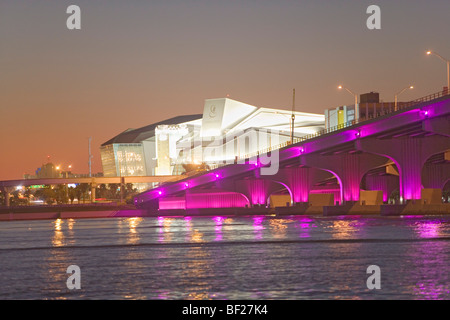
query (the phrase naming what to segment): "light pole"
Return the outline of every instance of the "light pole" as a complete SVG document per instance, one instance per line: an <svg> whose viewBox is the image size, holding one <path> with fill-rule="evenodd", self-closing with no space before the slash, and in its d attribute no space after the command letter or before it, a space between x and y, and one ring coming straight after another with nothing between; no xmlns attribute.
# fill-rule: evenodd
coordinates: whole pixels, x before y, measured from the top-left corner
<svg viewBox="0 0 450 320"><path fill-rule="evenodd" d="M355 123L358 123L359 119L359 110L358 99L358 95L349 89L339 84L338 89L344 89L348 91L348 92L354 96L355 100Z"/></svg>
<svg viewBox="0 0 450 320"><path fill-rule="evenodd" d="M434 55L441 59L442 60L447 63L447 94L449 94L450 90L450 60L443 58L442 56L435 52L431 51L427 51L427 55Z"/></svg>
<svg viewBox="0 0 450 320"><path fill-rule="evenodd" d="M291 144L295 143L294 142L294 132L295 126L294 128L295 114L295 89L293 89L293 102L292 107L291 124L291 133L290 131Z"/></svg>
<svg viewBox="0 0 450 320"><path fill-rule="evenodd" d="M395 111L399 110L398 109L398 96L406 90L409 89L414 89L414 86L411 85L411 86L406 87L399 92L395 95Z"/></svg>

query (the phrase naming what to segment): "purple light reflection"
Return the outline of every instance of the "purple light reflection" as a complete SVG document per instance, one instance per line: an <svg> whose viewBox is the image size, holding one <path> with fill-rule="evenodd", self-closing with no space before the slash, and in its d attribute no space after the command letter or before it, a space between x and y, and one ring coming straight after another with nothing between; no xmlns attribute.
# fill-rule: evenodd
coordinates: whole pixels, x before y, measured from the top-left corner
<svg viewBox="0 0 450 320"><path fill-rule="evenodd" d="M255 239L260 240L262 239L262 230L266 229L265 228L263 225L264 217L262 216L255 216L253 219L253 227L255 235Z"/></svg>
<svg viewBox="0 0 450 320"><path fill-rule="evenodd" d="M216 236L215 241L219 241L223 240L222 231L222 226L225 219L225 218L218 216L216 217L215 217L211 220L215 221L215 230Z"/></svg>
<svg viewBox="0 0 450 320"><path fill-rule="evenodd" d="M435 238L439 237L441 233L440 230L441 226L441 222L439 221L422 221L417 223L415 229L420 238Z"/></svg>
<svg viewBox="0 0 450 320"><path fill-rule="evenodd" d="M310 234L311 228L318 227L312 224L313 220L308 217L299 217L298 222L298 223L295 227L300 229L299 237L302 238L310 238L311 236Z"/></svg>

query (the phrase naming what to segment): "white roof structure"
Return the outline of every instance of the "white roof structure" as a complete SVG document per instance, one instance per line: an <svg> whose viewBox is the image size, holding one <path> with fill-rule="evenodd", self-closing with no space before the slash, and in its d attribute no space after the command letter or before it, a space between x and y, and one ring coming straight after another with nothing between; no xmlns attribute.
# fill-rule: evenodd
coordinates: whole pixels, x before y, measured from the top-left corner
<svg viewBox="0 0 450 320"><path fill-rule="evenodd" d="M205 100L202 122L201 137L218 136L235 132L241 132L249 128L261 128L283 132L290 134L291 128L291 121L292 111L279 109L267 108L260 108L227 98L221 98L217 99L211 99ZM324 114L316 114L300 112L294 112L295 117L294 124L294 135L299 137L314 133L324 128L325 118Z"/></svg>

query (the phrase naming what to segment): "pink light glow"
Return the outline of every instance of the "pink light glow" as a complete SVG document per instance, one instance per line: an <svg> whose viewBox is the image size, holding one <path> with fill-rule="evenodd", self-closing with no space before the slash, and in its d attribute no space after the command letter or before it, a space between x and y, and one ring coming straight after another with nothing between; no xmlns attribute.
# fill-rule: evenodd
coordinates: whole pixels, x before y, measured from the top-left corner
<svg viewBox="0 0 450 320"><path fill-rule="evenodd" d="M255 239L259 239L258 240L262 239L262 230L264 230L265 229L263 225L262 225L264 218L265 217L254 217L253 220L254 220L253 225L253 227L255 235Z"/></svg>
<svg viewBox="0 0 450 320"><path fill-rule="evenodd" d="M225 218L218 216L219 217L214 217L213 220L214 220L216 225L215 226L215 230L216 236L215 241L220 241L223 239L222 234L222 228L223 222L225 219Z"/></svg>
<svg viewBox="0 0 450 320"><path fill-rule="evenodd" d="M416 227L416 231L422 239L423 238L435 238L439 236L440 235L440 231L441 223L438 221L427 221L423 222L420 222Z"/></svg>
<svg viewBox="0 0 450 320"><path fill-rule="evenodd" d="M184 197L166 197L168 198L160 199L159 202L159 209L184 209L186 208L186 204L185 199Z"/></svg>

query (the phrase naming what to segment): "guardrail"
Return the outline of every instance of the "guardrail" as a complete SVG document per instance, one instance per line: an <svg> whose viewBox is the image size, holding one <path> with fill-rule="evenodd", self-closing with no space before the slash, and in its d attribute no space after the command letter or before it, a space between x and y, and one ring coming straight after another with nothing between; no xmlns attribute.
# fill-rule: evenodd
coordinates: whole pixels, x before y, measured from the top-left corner
<svg viewBox="0 0 450 320"><path fill-rule="evenodd" d="M256 157L277 150L284 148L292 144L296 144L302 142L328 134L343 129L348 128L352 126L390 114L397 113L405 109L446 96L450 95L450 91L441 91L407 102L398 103L397 108L392 108L391 104L389 108L383 108L381 112L372 114L358 120L359 121L354 120L321 130L315 133L300 137L295 137L292 143L289 141L267 148L251 153L236 157L235 163L242 162L248 159ZM209 171L228 165L231 163L223 161L225 162L213 163L208 163Z"/></svg>
<svg viewBox="0 0 450 320"><path fill-rule="evenodd" d="M362 119L349 121L345 123L339 125L324 129L313 134L311 134L301 137L294 138L292 144L291 141L287 141L281 144L255 152L238 157L237 161L247 159L258 156L262 154L266 154L272 151L281 149L290 145L305 141L336 131L353 126L354 125L362 123L366 121L374 119L403 110L422 103L427 102L446 96L450 95L449 90L445 91L442 91L432 94L404 103L398 104L396 109L386 109L381 113L377 115L371 117L367 117Z"/></svg>

